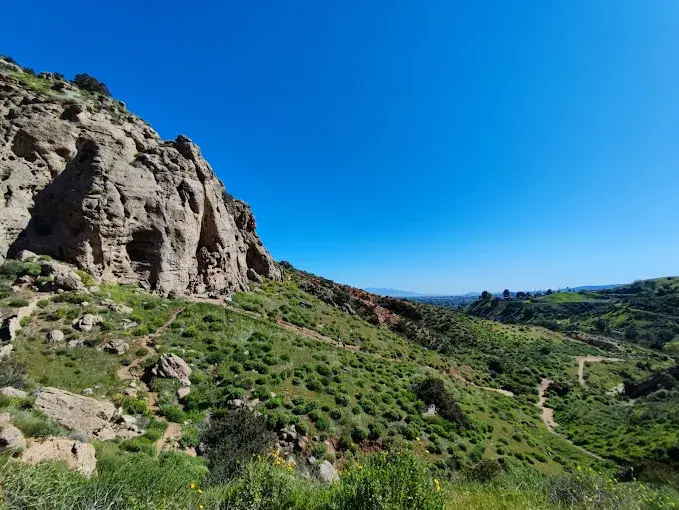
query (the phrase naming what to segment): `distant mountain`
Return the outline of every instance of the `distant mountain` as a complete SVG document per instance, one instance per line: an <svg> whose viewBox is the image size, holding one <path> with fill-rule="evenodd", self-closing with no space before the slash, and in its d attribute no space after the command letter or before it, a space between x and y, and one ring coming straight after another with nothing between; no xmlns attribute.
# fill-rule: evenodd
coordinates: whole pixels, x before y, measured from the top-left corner
<svg viewBox="0 0 679 510"><path fill-rule="evenodd" d="M421 294L409 291L402 290L389 288L364 288L363 290L373 294L389 297L409 297L426 296L426 294Z"/></svg>

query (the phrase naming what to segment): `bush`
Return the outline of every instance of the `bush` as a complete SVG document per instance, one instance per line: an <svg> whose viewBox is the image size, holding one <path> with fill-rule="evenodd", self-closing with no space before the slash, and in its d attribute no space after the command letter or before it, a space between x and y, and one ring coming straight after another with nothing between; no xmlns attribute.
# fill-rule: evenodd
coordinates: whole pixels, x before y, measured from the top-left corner
<svg viewBox="0 0 679 510"><path fill-rule="evenodd" d="M255 415L252 411L245 409L240 409L235 411L216 411L200 435L200 442L205 445L205 454L210 472L209 481L213 484L223 483L231 480L241 472L248 461L254 457L270 450L276 437L267 430L266 421L262 416Z"/></svg>
<svg viewBox="0 0 679 510"><path fill-rule="evenodd" d="M3 360L0 364L0 388L5 387L13 387L19 389L26 388L28 383L26 373L26 363L10 358L11 359Z"/></svg>
<svg viewBox="0 0 679 510"><path fill-rule="evenodd" d="M338 510L409 509L425 509L436 510L443 509L443 502L435 483L426 466L409 451L402 449L395 449L385 453L373 455L360 464L353 465L343 474L341 482L333 499Z"/></svg>
<svg viewBox="0 0 679 510"><path fill-rule="evenodd" d="M9 302L8 305L9 306L13 308L20 308L28 306L29 302L25 299L14 299Z"/></svg>
<svg viewBox="0 0 679 510"><path fill-rule="evenodd" d="M503 469L499 462L495 459L482 459L471 467L469 474L470 478L480 481L486 482L492 479L500 473Z"/></svg>
<svg viewBox="0 0 679 510"><path fill-rule="evenodd" d="M81 89L89 92L101 94L110 97L111 93L106 85L95 78L85 73L79 73L81 74L76 74L72 82L76 86Z"/></svg>
<svg viewBox="0 0 679 510"><path fill-rule="evenodd" d="M458 404L453 398L446 388L442 380L436 378L430 377L415 386L415 392L418 398L428 405L435 405L440 416L463 427L468 426L468 419Z"/></svg>

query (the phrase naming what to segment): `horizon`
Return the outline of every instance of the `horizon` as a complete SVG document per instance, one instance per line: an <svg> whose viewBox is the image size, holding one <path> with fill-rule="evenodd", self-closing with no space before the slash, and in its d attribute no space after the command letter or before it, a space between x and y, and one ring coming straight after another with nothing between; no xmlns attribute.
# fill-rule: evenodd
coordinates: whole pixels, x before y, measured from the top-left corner
<svg viewBox="0 0 679 510"><path fill-rule="evenodd" d="M183 133L197 143L230 194L252 205L261 238L276 260L288 260L296 267L352 286L403 289L425 295L457 295L489 289L543 289L631 281L677 274L679 240L673 230L679 207L671 192L678 184L679 72L673 64L679 55L679 6L666 1L650 5L610 0L594 5L582 1L559 5L492 2L457 7L441 1L417 7L403 1L333 6L305 2L291 6L264 3L246 7L232 3L202 2L180 16L164 2L108 5L69 1L37 8L26 25L24 4L8 4L0 51L33 69L74 75L83 71L105 82L113 94L168 139ZM143 29L119 36L131 13L146 20ZM77 25L78 32L53 31L58 26Z"/></svg>

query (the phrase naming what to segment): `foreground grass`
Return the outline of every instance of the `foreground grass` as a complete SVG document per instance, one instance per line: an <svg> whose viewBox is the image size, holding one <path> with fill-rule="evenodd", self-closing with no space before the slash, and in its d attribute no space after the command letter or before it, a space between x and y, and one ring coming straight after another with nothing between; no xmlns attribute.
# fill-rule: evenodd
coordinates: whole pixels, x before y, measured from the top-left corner
<svg viewBox="0 0 679 510"><path fill-rule="evenodd" d="M99 476L88 479L55 464L44 464L34 467L21 466L6 458L0 471L0 509L52 510L69 509L79 510L116 509L134 510L213 509L251 509L270 510L289 509L350 510L389 509L547 509L551 508L658 509L676 507L679 495L670 489L657 490L639 483L619 483L590 471L547 477L534 470L511 470L487 480L483 473L477 473L476 479L460 477L443 480L408 450L395 450L361 457L350 463L338 483L326 485L297 476L266 458L257 459L248 465L236 479L209 487L202 486L207 471L201 460L176 453L166 453L157 458L140 454L123 454L100 451Z"/></svg>

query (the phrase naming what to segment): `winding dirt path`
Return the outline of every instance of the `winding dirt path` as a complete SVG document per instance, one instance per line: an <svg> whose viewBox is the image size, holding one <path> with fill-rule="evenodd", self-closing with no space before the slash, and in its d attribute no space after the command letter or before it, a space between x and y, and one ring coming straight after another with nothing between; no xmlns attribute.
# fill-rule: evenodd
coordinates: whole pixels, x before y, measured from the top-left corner
<svg viewBox="0 0 679 510"><path fill-rule="evenodd" d="M597 362L606 361L618 362L623 360L616 358L612 358L597 356L577 356L576 359L579 363L578 370L578 376L579 382L581 386L586 386L586 382L584 376L584 371L585 363L593 363Z"/></svg>
<svg viewBox="0 0 679 510"><path fill-rule="evenodd" d="M465 378L458 372L456 370L450 369L447 373L452 376L456 379L468 384L472 386L483 390L492 392L500 394L509 397L515 397L514 393L508 390L497 388L488 387L476 385L475 383Z"/></svg>
<svg viewBox="0 0 679 510"><path fill-rule="evenodd" d="M142 372L136 370L139 365L157 353L155 349L152 345L152 340L162 335L185 309L184 306L173 311L169 319L159 328L154 333L144 336L139 343L140 346L144 346L148 351L146 355L136 359L127 366L121 366L117 372L119 379L124 380L134 380L139 382L147 390L148 406L149 409L155 416L158 410L156 394L141 380ZM177 441L182 437L182 432L181 425L172 422L168 422L164 416L156 416L156 420L169 423L163 434L154 444L157 453L160 453L168 442Z"/></svg>
<svg viewBox="0 0 679 510"><path fill-rule="evenodd" d="M541 411L542 421L551 433L563 439L580 451L585 454L601 461L605 461L605 459L581 446L574 444L569 438L564 435L559 433L554 430L558 425L554 419L554 409L545 406L547 398L546 392L548 388L553 381L544 377L541 381L539 388L539 401L536 405Z"/></svg>

